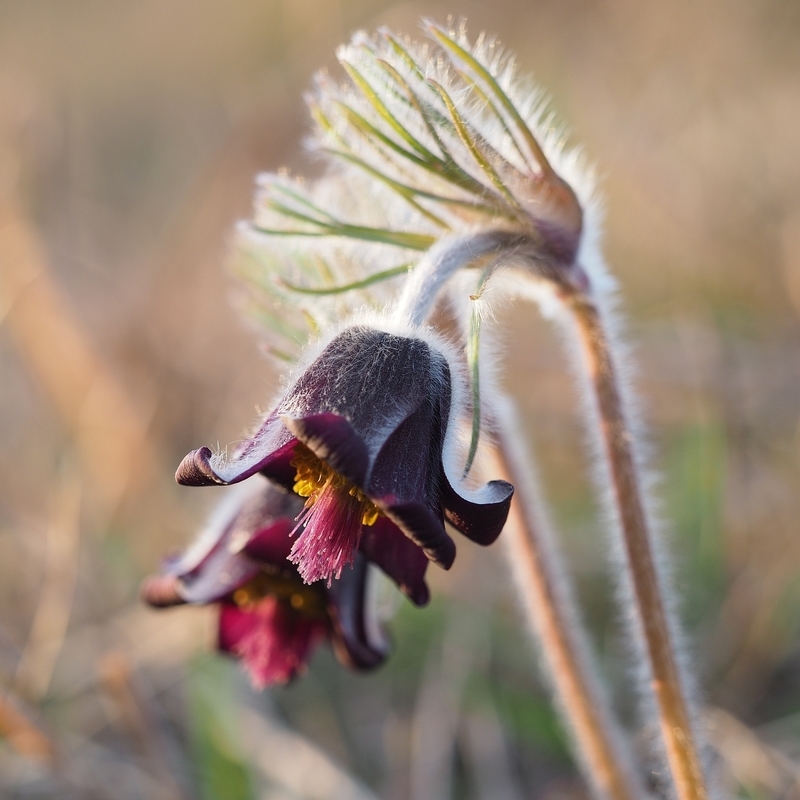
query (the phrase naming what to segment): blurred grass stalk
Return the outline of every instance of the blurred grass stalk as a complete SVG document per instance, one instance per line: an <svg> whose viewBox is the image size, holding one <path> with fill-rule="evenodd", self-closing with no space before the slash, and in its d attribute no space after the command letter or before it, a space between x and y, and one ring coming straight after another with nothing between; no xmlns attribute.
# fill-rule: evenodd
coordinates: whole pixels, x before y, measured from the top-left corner
<svg viewBox="0 0 800 800"><path fill-rule="evenodd" d="M56 663L67 632L77 580L80 539L81 486L75 473L66 465L55 488L51 502L52 507L48 523L44 573L34 616L23 651L17 665L14 683L18 693L32 701L39 702L47 692Z"/></svg>
<svg viewBox="0 0 800 800"><path fill-rule="evenodd" d="M54 744L46 733L39 728L21 708L19 702L6 692L0 692L0 738L5 739L20 755L40 760L52 767L56 758L56 749Z"/></svg>
<svg viewBox="0 0 800 800"><path fill-rule="evenodd" d="M426 666L420 691L416 701L412 726L409 777L409 800L427 800L431 798L449 798L453 796L453 781L452 768L459 723L470 674L474 667L478 650L485 649L485 642L481 640L482 628L471 619L469 625L451 620L439 648L434 648Z"/></svg>
<svg viewBox="0 0 800 800"><path fill-rule="evenodd" d="M286 726L271 708L269 695L256 696L234 664L225 661L203 657L197 660L189 676L189 699L192 728L194 758L193 767L197 773L212 773L201 783L200 796L212 800L240 800L258 797L288 797L306 800L379 800L370 788L351 774L346 767L301 733Z"/></svg>
<svg viewBox="0 0 800 800"><path fill-rule="evenodd" d="M102 362L84 329L70 309L51 273L45 249L34 226L11 196L0 196L0 321L10 332L23 360L55 407L70 434L93 490L86 495L96 501L98 518L107 520L114 515L125 495L140 478L152 473L155 457L147 436L147 421L134 407L124 390Z"/></svg>
<svg viewBox="0 0 800 800"><path fill-rule="evenodd" d="M79 572L82 525L89 524L94 532L104 532L120 510L123 502L155 468L156 456L147 434L148 420L134 405L97 352L90 337L71 309L51 272L47 254L34 223L30 221L15 196L13 186L0 193L0 323L8 331L22 361L56 411L68 436L49 498L44 487L41 491L47 512L45 553L42 580L30 629L16 667L12 689L0 698L0 734L21 754L38 758L48 766L58 785L83 781L71 774L71 761L62 759L67 750L49 738L21 710L15 695L38 706L46 695L67 636ZM181 796L166 769L156 770L166 787L157 797L172 798Z"/></svg>
<svg viewBox="0 0 800 800"><path fill-rule="evenodd" d="M151 797L155 800L190 800L190 796L179 783L170 760L170 744L153 705L153 699L136 685L134 669L129 657L123 651L111 651L104 656L98 665L99 677L104 691L119 718L121 725L144 758L154 782Z"/></svg>
<svg viewBox="0 0 800 800"><path fill-rule="evenodd" d="M512 403L506 401L495 410L498 442L490 457L491 473L511 482L516 490L504 532L510 564L520 591L525 612L541 645L546 673L553 687L555 698L573 740L576 754L597 795L612 800L637 800L644 795L603 687L598 680L590 649L565 570L545 516L535 471L519 444L520 424Z"/></svg>

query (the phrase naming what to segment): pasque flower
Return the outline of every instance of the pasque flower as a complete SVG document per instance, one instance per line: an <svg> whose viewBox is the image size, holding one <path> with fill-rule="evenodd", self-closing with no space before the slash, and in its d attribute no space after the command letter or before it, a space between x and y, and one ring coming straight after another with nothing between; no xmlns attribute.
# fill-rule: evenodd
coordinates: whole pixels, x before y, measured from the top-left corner
<svg viewBox="0 0 800 800"><path fill-rule="evenodd" d="M310 585L302 581L294 565L287 560L292 543L290 535L303 504L301 498L266 481L254 482L220 509L204 536L183 555L166 563L163 574L146 580L141 595L151 606L164 607L185 604L219 604L218 648L241 659L255 687L285 683L303 670L315 645L328 638L339 661L353 669L369 669L381 663L387 654L386 643L377 626L370 621L365 595L367 560L363 554L356 555L353 568L326 586L322 581Z"/></svg>
<svg viewBox="0 0 800 800"><path fill-rule="evenodd" d="M342 86L323 73L308 101L318 129L313 142L331 167L323 178L309 183L284 173L262 176L253 221L242 226L241 247L253 288L254 310L264 324L266 345L274 357L291 360L315 330L327 330L362 306L389 309L403 336L351 328L335 339L294 383L260 428L228 461L205 448L191 453L178 470L179 481L191 484L234 483L259 472L308 498L292 529L297 538L288 556L305 580L331 583L350 564L368 553L400 581L404 562L383 541L394 530L445 567L454 559L454 545L443 528L443 520L485 544L497 536L508 509L511 487L498 481L467 494L450 477L468 473L480 445L482 409L497 403L480 334L494 297L534 299L576 339L592 400L583 406L603 464L596 472L625 556L615 571L623 586L632 637L643 657L637 672L655 694L647 713L656 708L676 795L683 800L703 800L706 795L689 705L671 638L676 625L661 597L663 579L653 556L653 535L630 418L613 331L609 334L613 288L598 245L600 208L592 176L578 150L567 148L564 130L554 120L540 91L516 75L513 60L484 35L471 44L464 30L425 23L429 41L420 45L384 29L373 36L358 34L337 55L350 81ZM517 430L495 404L499 468L520 482L524 500L510 530L521 587L582 763L597 796L629 800L644 795L592 667L568 585L539 513L536 487L516 449ZM460 409L451 361L414 332L426 324L446 291L449 311L461 321L472 408ZM466 459L455 459L454 430L464 411L472 411L472 435Z"/></svg>
<svg viewBox="0 0 800 800"><path fill-rule="evenodd" d="M485 545L495 541L505 521L514 488L504 481L492 481L477 490L468 490L454 481L444 463L452 456L455 421L460 410L454 400L457 379L443 351L415 335L400 335L364 326L352 326L337 334L296 380L256 432L227 460L204 447L189 454L177 470L177 482L187 485L233 484L259 473L307 498L294 529L296 539L289 556L306 582L341 578L345 566L354 563L359 549L383 569L414 599L422 601L420 552L447 569L455 558L455 545L443 526L445 520L472 540ZM409 538L396 537L398 529Z"/></svg>

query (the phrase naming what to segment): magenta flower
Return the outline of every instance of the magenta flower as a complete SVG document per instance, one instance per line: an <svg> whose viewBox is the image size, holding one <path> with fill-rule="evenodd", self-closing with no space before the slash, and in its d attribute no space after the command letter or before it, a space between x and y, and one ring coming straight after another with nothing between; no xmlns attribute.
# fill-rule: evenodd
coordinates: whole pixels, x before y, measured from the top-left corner
<svg viewBox="0 0 800 800"><path fill-rule="evenodd" d="M339 661L352 669L369 669L381 663L387 654L386 644L376 627L368 623L365 596L367 560L361 553L354 559L354 568L328 586L320 582L309 585L301 579L294 565L287 560L292 544L290 534L303 504L300 497L264 481L241 502L241 494L234 509L224 508L198 543L178 558L166 564L164 574L146 580L141 595L151 606L162 607L185 604L219 604L218 648L242 660L255 688L285 683L303 671L316 644L328 638Z"/></svg>
<svg viewBox="0 0 800 800"><path fill-rule="evenodd" d="M455 558L455 545L443 526L445 521L474 541L487 546L498 537L506 518L514 487L503 481L492 481L477 490L456 489L444 466L443 455L449 452L448 426L461 410L455 407L452 370L444 353L421 338L397 335L366 327L350 327L334 338L294 383L254 435L227 460L204 447L186 456L175 477L183 485L233 484L259 473L308 499L294 530L297 537L289 556L306 582L339 578L345 565L353 564L359 549L389 574L415 601L419 602L419 552L448 569ZM417 547L410 548L394 533L399 530Z"/></svg>

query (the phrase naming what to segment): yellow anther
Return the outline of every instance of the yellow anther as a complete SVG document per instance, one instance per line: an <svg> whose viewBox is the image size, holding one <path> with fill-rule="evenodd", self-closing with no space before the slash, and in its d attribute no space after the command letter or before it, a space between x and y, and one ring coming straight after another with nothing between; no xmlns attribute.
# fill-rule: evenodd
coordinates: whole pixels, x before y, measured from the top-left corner
<svg viewBox="0 0 800 800"><path fill-rule="evenodd" d="M318 618L325 615L325 599L319 587L302 585L296 577L272 574L262 571L254 577L246 584L235 591L232 596L234 603L245 610L250 610L265 597L271 596L276 598L280 601L288 602L291 608L307 617Z"/></svg>
<svg viewBox="0 0 800 800"><path fill-rule="evenodd" d="M290 601L291 607L297 610L301 610L306 604L306 600L303 595L299 593L291 594Z"/></svg>
<svg viewBox="0 0 800 800"><path fill-rule="evenodd" d="M380 515L380 511L374 505L370 503L370 507L366 508L363 512L362 517L362 524L368 526L374 525Z"/></svg>
<svg viewBox="0 0 800 800"><path fill-rule="evenodd" d="M244 607L252 604L253 598L247 587L242 587L234 592L233 599L237 606Z"/></svg>
<svg viewBox="0 0 800 800"><path fill-rule="evenodd" d="M334 470L327 464L319 458L305 445L298 443L293 457L290 463L296 470L295 481L293 489L299 496L308 498L306 507L312 506L322 491L329 486L334 489L342 491L363 505L362 524L372 527L382 513L359 487L353 484L346 478Z"/></svg>

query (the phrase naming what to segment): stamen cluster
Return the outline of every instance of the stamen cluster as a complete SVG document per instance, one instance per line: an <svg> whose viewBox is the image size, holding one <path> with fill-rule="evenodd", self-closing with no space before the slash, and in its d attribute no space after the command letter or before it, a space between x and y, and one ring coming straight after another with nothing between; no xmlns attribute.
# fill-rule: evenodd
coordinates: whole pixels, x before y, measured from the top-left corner
<svg viewBox="0 0 800 800"><path fill-rule="evenodd" d="M270 596L287 601L293 610L311 618L324 619L325 606L324 597L318 587L301 584L286 570L279 572L275 566L264 565L259 573L245 584L234 591L232 595L233 602L242 609L251 610L266 597Z"/></svg>
<svg viewBox="0 0 800 800"><path fill-rule="evenodd" d="M361 524L368 526L374 525L381 513L364 492L343 476L339 474L304 445L298 443L293 460L289 463L297 470L293 487L294 492L302 497L308 498L304 508L308 509L313 506L324 491L343 492L362 505L363 511L361 518Z"/></svg>
<svg viewBox="0 0 800 800"><path fill-rule="evenodd" d="M301 576L308 584L326 578L329 586L334 578L340 579L343 567L352 564L361 538L362 526L371 526L375 524L381 512L358 487L327 464L302 443L298 443L291 464L296 471L293 489L299 496L307 498L304 508L296 518L297 524L292 533L300 533L288 559L297 565Z"/></svg>

